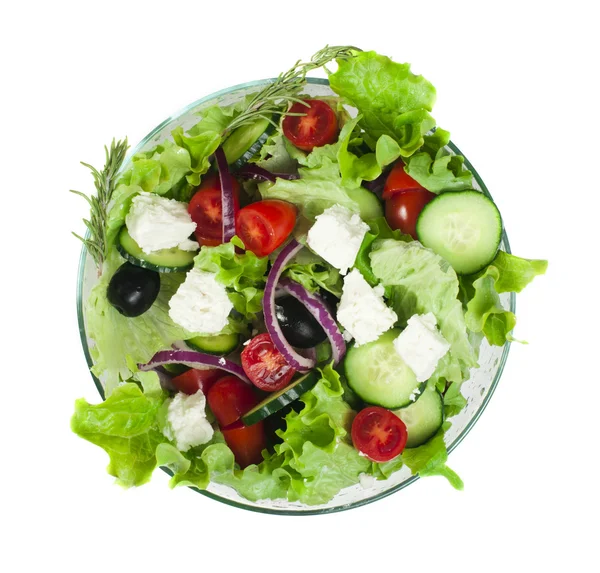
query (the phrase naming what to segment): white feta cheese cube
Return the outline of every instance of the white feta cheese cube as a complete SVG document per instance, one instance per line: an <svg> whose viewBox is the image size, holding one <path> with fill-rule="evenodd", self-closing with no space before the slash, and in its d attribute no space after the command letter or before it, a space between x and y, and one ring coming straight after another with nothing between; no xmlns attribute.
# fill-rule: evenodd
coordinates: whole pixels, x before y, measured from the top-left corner
<svg viewBox="0 0 600 573"><path fill-rule="evenodd" d="M185 280L179 287L177 291L171 298L169 302L169 315L174 322L192 333L217 334L227 325L228 318L233 306L227 294L225 286L216 281L214 273L207 272L194 268L188 272Z"/></svg>
<svg viewBox="0 0 600 573"><path fill-rule="evenodd" d="M206 400L202 391L198 390L195 394L191 395L179 392L169 401L167 413L167 424L163 430L163 434L170 440L175 442L177 448L181 451L186 451L193 447L206 443L213 437L214 432L213 428L206 418Z"/></svg>
<svg viewBox="0 0 600 573"><path fill-rule="evenodd" d="M133 198L131 207L126 217L126 225L129 233L142 250L147 254L163 249L178 247L184 250L195 250L200 247L197 242L189 240L189 236L196 230L196 224L192 220L187 210L187 204L175 200L162 197L154 193L143 192Z"/></svg>
<svg viewBox="0 0 600 573"><path fill-rule="evenodd" d="M450 345L441 334L436 326L436 319L432 312L424 315L414 314L407 322L407 326L394 341L395 348L398 353L415 374L417 381L422 382L428 380L435 370L440 359L448 352Z"/></svg>
<svg viewBox="0 0 600 573"><path fill-rule="evenodd" d="M343 274L347 273L354 263L364 237L370 226L362 221L359 216L345 207L335 204L316 217L316 221L308 232L307 243L310 248Z"/></svg>
<svg viewBox="0 0 600 573"><path fill-rule="evenodd" d="M337 319L347 332L343 334L349 333L355 340L356 346L374 341L382 334L393 327L398 318L395 312L384 303L383 296L384 289L379 285L373 289L358 270L354 269L345 277L343 286L342 295L338 308Z"/></svg>

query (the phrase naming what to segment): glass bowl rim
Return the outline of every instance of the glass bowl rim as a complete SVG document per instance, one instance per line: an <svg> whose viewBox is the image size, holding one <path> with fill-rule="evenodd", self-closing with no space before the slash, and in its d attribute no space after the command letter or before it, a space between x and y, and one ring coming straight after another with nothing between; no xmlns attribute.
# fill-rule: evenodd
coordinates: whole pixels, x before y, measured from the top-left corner
<svg viewBox="0 0 600 573"><path fill-rule="evenodd" d="M414 475L402 482L372 497L329 508L303 509L296 510L271 508L266 506L256 506L224 498L212 492L194 487L189 488L212 499L231 506L260 513L280 515L292 515L296 516L328 514L348 510L375 502L401 490L419 479L419 475ZM146 135L136 146L130 149L122 166L121 171L127 167L131 157L137 153L166 126L206 102L237 91L253 87L259 87L276 80L276 78L268 78L235 85L212 93L195 101L167 118ZM86 336L84 317L83 280L87 256L86 248L82 246L79 262L76 300L78 325L83 351L94 383L102 399L105 399L104 390L100 380L91 371L93 363ZM507 341L504 346L494 378L480 406L454 441L448 447L448 455L460 444L476 423L489 403L502 375L510 349L510 342ZM448 146L456 154L463 155L465 164L472 173L483 193L493 199L485 184L473 166L451 140ZM310 84L329 86L329 80L322 78L307 77L306 81ZM507 253L511 253L508 237L503 224L502 239ZM510 293L509 310L514 313L516 309L516 293ZM172 477L172 472L166 468L160 468Z"/></svg>

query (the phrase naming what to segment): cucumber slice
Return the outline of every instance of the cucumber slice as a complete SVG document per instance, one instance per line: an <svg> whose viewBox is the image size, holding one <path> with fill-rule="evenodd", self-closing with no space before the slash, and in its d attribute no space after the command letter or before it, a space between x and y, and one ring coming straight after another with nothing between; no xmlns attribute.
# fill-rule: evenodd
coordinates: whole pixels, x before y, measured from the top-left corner
<svg viewBox="0 0 600 573"><path fill-rule="evenodd" d="M252 425L264 419L285 407L292 402L296 400L303 394L314 387L319 380L319 376L316 372L312 371L291 382L288 386L278 391L271 394L261 402L241 417L242 421L245 425Z"/></svg>
<svg viewBox="0 0 600 573"><path fill-rule="evenodd" d="M209 336L200 336L194 337L185 341L189 347L200 352L223 356L231 353L239 346L239 334L221 334L221 335Z"/></svg>
<svg viewBox="0 0 600 573"><path fill-rule="evenodd" d="M123 227L119 234L117 242L117 248L121 255L132 264L155 271L166 273L187 271L193 267L193 260L197 252L195 251L185 251L176 247L169 249L164 249L148 254L144 253L137 243L130 235L126 227Z"/></svg>
<svg viewBox="0 0 600 573"><path fill-rule="evenodd" d="M190 368L182 364L178 364L174 363L176 364L167 364L163 365L164 369L168 372L174 375L178 375L183 373L189 370Z"/></svg>
<svg viewBox="0 0 600 573"><path fill-rule="evenodd" d="M362 187L359 187L348 191L348 194L352 199L358 203L360 210L359 215L365 222L375 218L382 217L384 214L381 201L378 198L374 193Z"/></svg>
<svg viewBox="0 0 600 573"><path fill-rule="evenodd" d="M458 274L471 274L477 272L489 264L496 256L501 239L502 223L500 214L495 204L485 194L472 190L441 193L425 206L418 219L416 229L418 238L424 246L428 247L449 262Z"/></svg>
<svg viewBox="0 0 600 573"><path fill-rule="evenodd" d="M375 341L357 347L353 346L348 350L344 363L346 378L351 389L366 403L390 409L402 408L412 403L411 396L416 389L422 391L425 386L425 382L419 384L414 373L396 351L392 341L400 334L400 329L392 329L382 335Z"/></svg>
<svg viewBox="0 0 600 573"><path fill-rule="evenodd" d="M407 428L408 436L406 447L411 448L418 447L426 442L435 435L444 422L443 405L443 398L437 390L427 387L415 402L405 407L394 412L405 424Z"/></svg>
<svg viewBox="0 0 600 573"><path fill-rule="evenodd" d="M259 152L270 134L274 129L273 125L266 119L261 118L250 124L242 126L233 131L223 144L223 148L228 164L232 165L233 169L237 169L244 165L250 159Z"/></svg>

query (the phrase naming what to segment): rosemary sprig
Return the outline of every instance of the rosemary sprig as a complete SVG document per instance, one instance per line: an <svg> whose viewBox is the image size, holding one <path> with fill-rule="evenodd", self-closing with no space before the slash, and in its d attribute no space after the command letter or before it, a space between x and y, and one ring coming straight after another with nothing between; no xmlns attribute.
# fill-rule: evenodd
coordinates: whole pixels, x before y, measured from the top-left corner
<svg viewBox="0 0 600 573"><path fill-rule="evenodd" d="M233 119L222 134L223 139L236 128L255 122L259 118L266 119L278 127L271 117L275 115L286 115L286 111L289 105L297 102L304 103L297 97L304 87L307 73L318 68L324 67L328 63L335 59L346 59L351 57L362 50L351 46L327 46L314 54L308 62L297 61L288 71L279 75L277 79L255 94L249 103L246 110Z"/></svg>
<svg viewBox="0 0 600 573"><path fill-rule="evenodd" d="M94 178L94 182L97 194L88 196L81 192L73 190L70 191L82 197L90 204L90 218L83 221L90 234L90 238L84 238L74 232L73 235L81 240L94 260L99 269L107 256L106 247L106 226L108 210L108 206L115 188L116 177L123 163L128 147L127 137L123 140L117 141L113 140L109 150L105 145L105 165L101 172L94 167L84 162L80 163L90 169Z"/></svg>

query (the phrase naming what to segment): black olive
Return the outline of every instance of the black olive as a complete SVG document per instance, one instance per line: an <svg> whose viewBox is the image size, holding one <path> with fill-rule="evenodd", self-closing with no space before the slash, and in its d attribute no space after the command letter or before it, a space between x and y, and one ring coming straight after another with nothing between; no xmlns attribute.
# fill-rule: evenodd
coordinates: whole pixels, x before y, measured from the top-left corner
<svg viewBox="0 0 600 573"><path fill-rule="evenodd" d="M158 295L160 288L160 277L159 273L126 262L115 272L110 281L107 290L107 298L110 304L123 315L127 317L137 317L144 313L152 306Z"/></svg>
<svg viewBox="0 0 600 573"><path fill-rule="evenodd" d="M303 304L295 298L289 295L285 295L276 299L275 309L277 318L282 331L287 341L293 346L299 348L311 348L327 339L326 334L317 320L311 315Z"/></svg>
<svg viewBox="0 0 600 573"><path fill-rule="evenodd" d="M320 289L319 294L334 318L336 317L337 313L337 306L340 301L335 295L328 291L324 289Z"/></svg>

